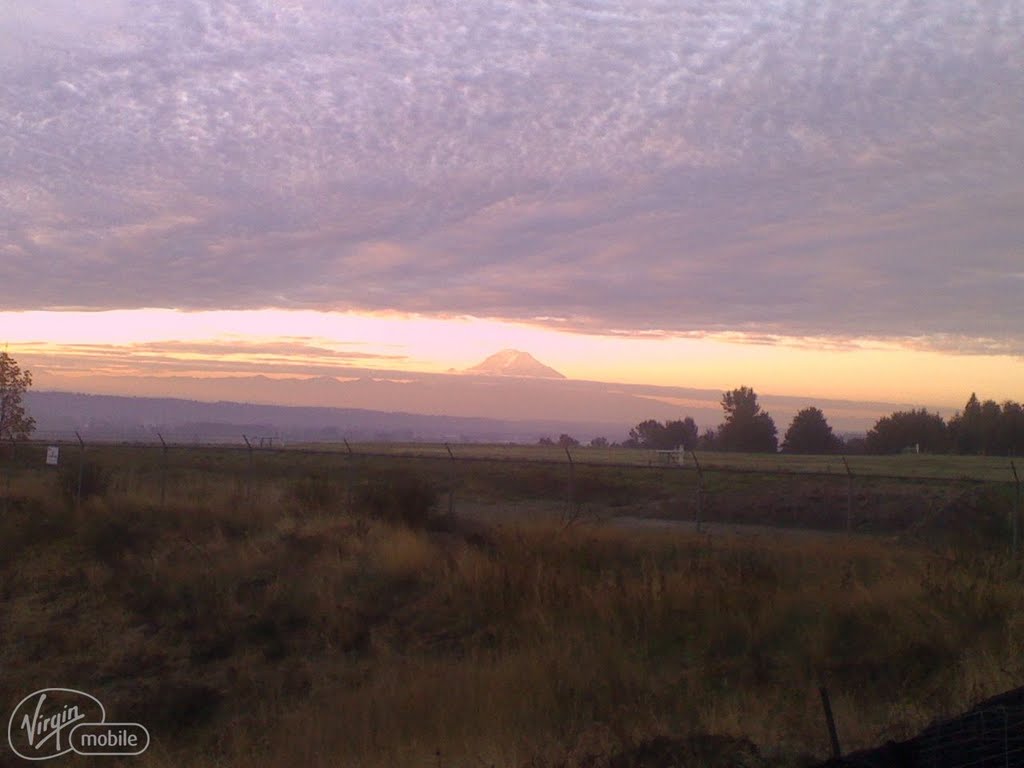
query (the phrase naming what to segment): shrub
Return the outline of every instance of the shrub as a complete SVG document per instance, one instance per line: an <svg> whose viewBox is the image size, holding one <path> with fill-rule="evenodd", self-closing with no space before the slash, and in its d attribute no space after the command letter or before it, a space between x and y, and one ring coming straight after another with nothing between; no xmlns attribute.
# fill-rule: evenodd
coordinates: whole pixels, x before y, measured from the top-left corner
<svg viewBox="0 0 1024 768"><path fill-rule="evenodd" d="M107 513L90 519L90 523L83 528L81 539L98 560L108 565L112 565L119 561L125 554L138 546L144 534L137 520L127 517L121 517Z"/></svg>
<svg viewBox="0 0 1024 768"><path fill-rule="evenodd" d="M37 498L11 499L5 509L0 503L0 552L0 567L24 554L25 548L48 544L55 540L73 535L74 531L73 516L68 508L59 504L47 503Z"/></svg>
<svg viewBox="0 0 1024 768"><path fill-rule="evenodd" d="M180 530L181 524L180 518L173 514L158 510L154 507L129 501L125 499L106 500L92 499L83 508L83 514L79 516L76 532L78 539L97 560L111 566L118 564L129 553L142 554L153 551L168 534Z"/></svg>
<svg viewBox="0 0 1024 768"><path fill-rule="evenodd" d="M95 497L101 497L107 494L110 487L111 479L110 473L101 465L93 460L83 458L83 463L72 462L66 463L61 466L59 478L60 487L63 498L70 504L75 504L78 497L80 487L82 501Z"/></svg>
<svg viewBox="0 0 1024 768"><path fill-rule="evenodd" d="M372 476L360 486L356 500L357 507L373 517L404 523L412 527L425 527L431 522L438 503L439 493L432 483L425 477L417 473L404 470L394 470L383 474Z"/></svg>
<svg viewBox="0 0 1024 768"><path fill-rule="evenodd" d="M291 483L288 492L289 497L305 510L323 510L328 509L336 505L340 497L338 486L326 475L321 473L312 473Z"/></svg>

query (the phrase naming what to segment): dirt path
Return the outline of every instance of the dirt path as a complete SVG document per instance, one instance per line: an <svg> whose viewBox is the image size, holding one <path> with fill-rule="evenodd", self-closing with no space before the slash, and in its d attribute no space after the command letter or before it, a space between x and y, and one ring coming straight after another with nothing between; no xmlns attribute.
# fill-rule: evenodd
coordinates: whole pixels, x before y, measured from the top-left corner
<svg viewBox="0 0 1024 768"><path fill-rule="evenodd" d="M660 530L692 533L697 532L715 536L726 535L730 536L769 537L775 538L784 537L844 538L851 534L841 531L745 524L703 523L698 527L694 521L632 516L617 516L603 520L602 524L624 529L640 531ZM859 538L893 538L871 534L854 533Z"/></svg>
<svg viewBox="0 0 1024 768"><path fill-rule="evenodd" d="M645 516L641 514L616 514L610 510L599 513L584 514L576 520L575 524L607 527L638 532L668 531L682 533L699 533L712 536L770 537L839 539L849 535L844 531L751 524L702 522L699 529L693 520L684 520ZM551 502L487 503L463 501L457 505L456 511L459 516L480 521L490 525L514 524L542 520L566 521L564 504ZM867 538L890 540L895 537L876 534L854 533L857 538Z"/></svg>

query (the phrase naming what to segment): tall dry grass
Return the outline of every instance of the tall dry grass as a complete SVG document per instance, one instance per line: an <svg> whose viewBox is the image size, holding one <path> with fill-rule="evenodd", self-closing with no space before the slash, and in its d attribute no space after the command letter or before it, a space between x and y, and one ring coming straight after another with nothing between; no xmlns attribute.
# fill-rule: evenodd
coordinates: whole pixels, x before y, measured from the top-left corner
<svg viewBox="0 0 1024 768"><path fill-rule="evenodd" d="M44 485L22 488L19 502L0 523L0 701L12 705L26 693L49 684L81 688L100 697L116 717L145 723L155 744L136 764L220 766L600 766L661 739L713 734L757 745L760 764L797 765L824 754L828 746L816 687L829 686L844 746L851 749L910 734L934 716L956 712L977 699L1024 682L1024 595L1020 565L994 553L960 551L951 557L871 539L713 537L533 523L482 532L434 515L405 516L400 499L423 503L420 485L403 496L381 486L352 517L319 483L297 493L294 484L265 485L251 500L229 483L190 498L179 490L165 511L129 484L74 511ZM303 492L318 499L315 510L303 504Z"/></svg>

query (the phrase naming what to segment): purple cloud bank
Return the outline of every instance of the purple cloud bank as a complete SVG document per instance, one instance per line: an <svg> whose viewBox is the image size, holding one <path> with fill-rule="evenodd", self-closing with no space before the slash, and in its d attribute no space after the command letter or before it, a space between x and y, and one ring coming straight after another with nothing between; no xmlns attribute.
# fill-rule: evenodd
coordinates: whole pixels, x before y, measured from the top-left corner
<svg viewBox="0 0 1024 768"><path fill-rule="evenodd" d="M1024 197L1024 13L1017 2L764 2L366 2L162 0L154 3L42 1L0 12L0 307L7 309L144 307L382 309L464 313L511 319L554 316L585 332L728 331L804 336L905 338L944 349L1024 354L1024 226L1018 204Z"/></svg>

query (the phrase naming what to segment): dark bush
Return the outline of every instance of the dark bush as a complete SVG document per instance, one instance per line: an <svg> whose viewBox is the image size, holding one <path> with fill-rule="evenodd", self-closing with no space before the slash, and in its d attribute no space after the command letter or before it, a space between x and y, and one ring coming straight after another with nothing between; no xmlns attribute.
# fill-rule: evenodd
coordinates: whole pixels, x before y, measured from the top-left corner
<svg viewBox="0 0 1024 768"><path fill-rule="evenodd" d="M356 500L357 508L374 517L405 523L413 527L426 527L434 517L439 498L439 492L428 479L417 473L405 470L394 470L369 477L359 486Z"/></svg>
<svg viewBox="0 0 1024 768"><path fill-rule="evenodd" d="M137 713L137 719L146 724L158 733L178 734L209 725L222 707L224 696L220 691L210 685L185 681L161 681L153 690L145 691L133 705L124 708Z"/></svg>
<svg viewBox="0 0 1024 768"><path fill-rule="evenodd" d="M291 483L288 493L289 497L305 510L324 510L334 507L341 497L340 488L327 475L320 473L312 473Z"/></svg>
<svg viewBox="0 0 1024 768"><path fill-rule="evenodd" d="M890 454L912 449L928 453L942 453L947 451L951 445L946 423L938 413L930 413L923 408L919 410L899 411L878 420L866 436L866 452L874 454Z"/></svg>
<svg viewBox="0 0 1024 768"><path fill-rule="evenodd" d="M112 566L121 560L127 553L145 548L153 543L155 531L150 530L138 516L127 513L121 515L122 509L103 513L82 522L81 527L80 539L96 557L99 561Z"/></svg>
<svg viewBox="0 0 1024 768"><path fill-rule="evenodd" d="M140 554L150 552L167 533L179 527L179 520L172 515L144 506L138 506L122 499L88 506L78 522L77 530L79 539L98 560L112 567L121 561L128 553Z"/></svg>
<svg viewBox="0 0 1024 768"><path fill-rule="evenodd" d="M78 498L79 488L80 483L82 501L95 497L104 497L110 489L111 479L109 471L104 467L93 460L85 459L81 465L76 461L67 462L61 466L59 477L60 490L65 501L73 505Z"/></svg>
<svg viewBox="0 0 1024 768"><path fill-rule="evenodd" d="M48 504L37 498L10 498L5 509L0 503L0 567L24 554L25 548L50 543L55 540L73 535L75 531L73 516L68 508L59 504Z"/></svg>

